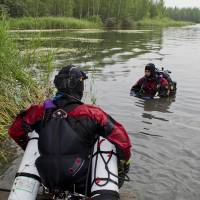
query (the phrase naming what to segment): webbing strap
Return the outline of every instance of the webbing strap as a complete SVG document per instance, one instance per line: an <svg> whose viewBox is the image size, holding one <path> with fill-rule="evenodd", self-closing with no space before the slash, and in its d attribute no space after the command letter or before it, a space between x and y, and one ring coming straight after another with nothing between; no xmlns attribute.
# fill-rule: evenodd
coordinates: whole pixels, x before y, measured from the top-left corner
<svg viewBox="0 0 200 200"><path fill-rule="evenodd" d="M15 178L21 176L31 178L36 180L41 183L41 178L37 175L24 172L18 172L15 177Z"/></svg>

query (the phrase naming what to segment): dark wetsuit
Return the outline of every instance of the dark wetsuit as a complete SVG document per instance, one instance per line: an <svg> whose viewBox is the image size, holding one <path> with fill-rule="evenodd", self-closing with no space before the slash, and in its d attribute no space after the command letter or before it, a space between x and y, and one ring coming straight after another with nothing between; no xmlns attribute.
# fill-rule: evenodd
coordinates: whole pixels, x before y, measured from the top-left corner
<svg viewBox="0 0 200 200"><path fill-rule="evenodd" d="M168 88L168 82L165 78L161 77L147 78L145 76L141 78L137 81L137 83L130 89L140 96L148 97L152 97L153 98L156 94L158 91L158 96L167 96Z"/></svg>

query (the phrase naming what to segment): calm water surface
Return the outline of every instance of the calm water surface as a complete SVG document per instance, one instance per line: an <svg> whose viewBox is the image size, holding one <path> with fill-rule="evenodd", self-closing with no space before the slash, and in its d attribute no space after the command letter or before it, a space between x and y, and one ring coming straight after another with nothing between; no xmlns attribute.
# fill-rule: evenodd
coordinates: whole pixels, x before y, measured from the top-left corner
<svg viewBox="0 0 200 200"><path fill-rule="evenodd" d="M137 200L200 200L200 102L200 25L181 28L168 28L163 30L135 31L120 31L116 32L80 31L46 33L42 33L43 41L42 46L44 47L61 49L56 56L56 65L61 66L67 63L73 63L82 66L87 66L89 77L85 88L86 94L84 98L86 102L96 101L96 103L124 125L130 135L133 145L133 159L130 174L132 181L126 184L125 191L135 194ZM132 85L139 77L143 76L144 70L144 66L149 62L153 62L160 67L164 67L172 72L173 79L177 81L178 87L176 97L164 99L158 99L146 101L133 97L129 96L129 90ZM14 163L5 173L2 177L2 184L9 185L12 179L10 174L14 173L17 164ZM25 48L27 42L32 35L31 33L24 33L20 35L25 39L20 41L21 49ZM68 49L74 49L76 56L69 57L67 54ZM147 134L154 134L162 137L154 137Z"/></svg>

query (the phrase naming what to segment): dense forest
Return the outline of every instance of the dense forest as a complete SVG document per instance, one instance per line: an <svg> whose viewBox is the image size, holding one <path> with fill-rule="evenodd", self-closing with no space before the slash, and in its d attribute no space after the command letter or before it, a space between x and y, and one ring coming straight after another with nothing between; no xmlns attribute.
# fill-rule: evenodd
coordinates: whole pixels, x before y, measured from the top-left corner
<svg viewBox="0 0 200 200"><path fill-rule="evenodd" d="M87 18L93 16L99 16L103 20L107 18L113 17L117 19L128 18L132 18L136 20L141 19L146 16L153 17L163 14L164 4L163 0L158 1L148 0L0 0L0 8L6 12L12 17L33 16L63 16L81 18Z"/></svg>
<svg viewBox="0 0 200 200"><path fill-rule="evenodd" d="M175 8L167 8L165 12L165 14L166 16L171 18L175 20L192 21L190 22L200 23L200 9L196 8L181 8L183 9Z"/></svg>
<svg viewBox="0 0 200 200"><path fill-rule="evenodd" d="M48 16L63 16L79 18L89 18L92 16L96 16L100 17L103 21L109 18L114 18L117 20L127 19L129 18L136 21L144 18L145 17L153 18L154 17L160 17L167 16L173 19L178 20L182 20L198 22L200 21L200 10L196 8L192 9L186 9L170 8L166 9L164 4L164 0L106 0L0 0L0 10L7 13L9 16L14 17L31 16L35 17Z"/></svg>

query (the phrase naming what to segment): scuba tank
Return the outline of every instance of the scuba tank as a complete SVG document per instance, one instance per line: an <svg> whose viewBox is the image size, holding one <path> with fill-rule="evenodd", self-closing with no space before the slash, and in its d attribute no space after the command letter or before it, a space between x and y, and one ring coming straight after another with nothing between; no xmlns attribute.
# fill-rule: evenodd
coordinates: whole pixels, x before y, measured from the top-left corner
<svg viewBox="0 0 200 200"><path fill-rule="evenodd" d="M171 73L171 71L167 70L165 70L162 66L161 70L157 68L156 67L156 71L159 77L160 76L161 76L167 80L169 84L170 94L168 95L172 95L176 93L177 87L177 83L171 79L170 75Z"/></svg>
<svg viewBox="0 0 200 200"><path fill-rule="evenodd" d="M28 143L25 151L18 171L15 178L8 200L35 200L37 195L40 184L40 178L37 170L35 164L35 160L39 157L38 144L38 135L35 131L30 133L29 134L30 140Z"/></svg>
<svg viewBox="0 0 200 200"><path fill-rule="evenodd" d="M115 200L119 199L118 175L118 170L117 159L116 150L115 146L106 139L102 137L99 137L94 147L93 153L92 156L91 188L91 199L105 200L109 199L110 200Z"/></svg>
<svg viewBox="0 0 200 200"><path fill-rule="evenodd" d="M96 200L119 200L118 174L118 168L116 150L115 146L106 139L100 136L94 147L92 156L91 177L91 191L92 195L91 199ZM38 149L38 135L35 131L29 134L30 140L27 146L18 171L15 178L8 200L36 200L41 181L35 164L36 159L40 156Z"/></svg>

